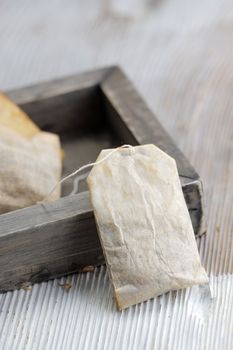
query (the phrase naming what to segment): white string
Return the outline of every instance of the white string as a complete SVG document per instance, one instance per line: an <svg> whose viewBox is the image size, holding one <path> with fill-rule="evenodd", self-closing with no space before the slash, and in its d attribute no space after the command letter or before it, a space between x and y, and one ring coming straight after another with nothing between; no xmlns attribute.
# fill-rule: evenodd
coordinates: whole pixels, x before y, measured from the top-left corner
<svg viewBox="0 0 233 350"><path fill-rule="evenodd" d="M74 189L70 192L69 196L76 194L78 192L79 186L80 181L84 180L87 176L89 173L89 171L85 173L78 176L74 179L73 188Z"/></svg>
<svg viewBox="0 0 233 350"><path fill-rule="evenodd" d="M45 197L43 201L39 202L40 203L42 204L48 200L49 198L53 193L57 187L70 178L76 175L82 171L91 167L102 163L108 159L112 154L116 152L121 148L133 148L133 146L129 145L123 145L117 148L116 148L109 153L104 157L98 161L96 161L92 163L87 164L79 168L73 172L62 179L54 186L46 197ZM76 180L79 182L80 178L79 180ZM71 194L73 192L72 190ZM86 175L88 174L87 172Z"/></svg>

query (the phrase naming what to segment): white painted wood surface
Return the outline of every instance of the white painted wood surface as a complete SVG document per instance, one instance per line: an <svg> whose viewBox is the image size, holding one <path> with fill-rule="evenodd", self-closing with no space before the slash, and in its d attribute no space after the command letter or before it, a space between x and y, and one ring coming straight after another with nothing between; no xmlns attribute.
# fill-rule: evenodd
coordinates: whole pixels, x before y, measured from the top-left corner
<svg viewBox="0 0 233 350"><path fill-rule="evenodd" d="M115 63L120 64L132 79L160 120L199 172L204 182L207 209L208 233L198 241L202 261L211 277L214 298L208 313L202 299L194 303L197 293L189 290L175 294L170 294L130 309L122 314L116 313L104 267L92 274L68 277L67 281L73 284L68 293L55 281L34 286L32 291L21 291L0 295L0 349L176 349L233 349L233 343L233 283L232 279L233 265L233 62L233 4L231 0L164 0L150 1L138 12L136 7L131 15L130 7L124 9L113 0L112 7L106 6L107 1L55 0L34 2L27 0L12 1L2 0L0 4L0 88L7 89L96 67Z"/></svg>

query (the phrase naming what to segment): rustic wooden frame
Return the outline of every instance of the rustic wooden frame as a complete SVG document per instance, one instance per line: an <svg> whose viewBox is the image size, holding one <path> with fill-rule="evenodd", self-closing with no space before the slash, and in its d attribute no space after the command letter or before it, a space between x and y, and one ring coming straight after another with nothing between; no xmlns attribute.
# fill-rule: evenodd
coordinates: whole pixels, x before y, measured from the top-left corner
<svg viewBox="0 0 233 350"><path fill-rule="evenodd" d="M107 118L109 124L120 137L120 142L134 145L151 143L155 144L176 159L183 190L196 235L200 235L205 232L205 224L203 212L202 185L199 176L162 127L120 68L116 67L110 67L86 73L9 92L8 96L21 106L42 128L60 133L65 131L67 127L64 116L69 115L69 124L74 122L74 127L79 127L88 123L96 112L97 117L92 125L99 124L99 115L104 114ZM84 266L91 265L95 266L105 263L97 233L93 214L89 201L88 192L83 192L77 195L64 197L55 202L44 205L35 205L31 207L5 214L0 216L0 292L20 288L24 283L35 283L78 271L83 271Z"/></svg>

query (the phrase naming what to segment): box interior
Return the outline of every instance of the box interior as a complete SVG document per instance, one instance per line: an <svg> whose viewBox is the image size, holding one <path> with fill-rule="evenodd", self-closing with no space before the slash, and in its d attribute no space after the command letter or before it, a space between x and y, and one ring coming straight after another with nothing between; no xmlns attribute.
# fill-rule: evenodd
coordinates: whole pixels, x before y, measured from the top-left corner
<svg viewBox="0 0 233 350"><path fill-rule="evenodd" d="M65 154L62 177L66 176L81 166L88 163L95 161L98 155L102 149L107 148L116 147L122 143L116 131L109 121L107 109L105 107L103 95L98 85L87 89L70 92L59 96L55 96L21 105L21 107L42 130L52 132L59 134ZM62 196L68 195L73 189L75 176L65 182L62 186ZM79 192L87 190L86 182L82 180L79 185Z"/></svg>

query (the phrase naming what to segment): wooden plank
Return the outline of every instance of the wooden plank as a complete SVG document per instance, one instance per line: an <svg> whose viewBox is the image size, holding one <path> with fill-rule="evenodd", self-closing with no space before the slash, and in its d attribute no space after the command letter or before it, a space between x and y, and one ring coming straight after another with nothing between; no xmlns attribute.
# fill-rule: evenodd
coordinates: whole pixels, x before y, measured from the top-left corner
<svg viewBox="0 0 233 350"><path fill-rule="evenodd" d="M3 291L19 288L25 281L32 283L53 278L64 274L81 271L84 266L89 265L99 265L104 263L104 260L95 224L94 216L91 208L87 191L73 196L66 197L52 203L38 205L1 215L0 248L0 263L1 267L0 276L0 290Z"/></svg>
<svg viewBox="0 0 233 350"><path fill-rule="evenodd" d="M114 68L111 66L73 75L66 77L57 79L50 81L38 83L30 86L21 88L14 90L8 91L7 95L16 103L20 105L27 104L31 102L39 101L47 98L65 94L71 91L79 91L98 86L101 81L107 76L111 73Z"/></svg>

